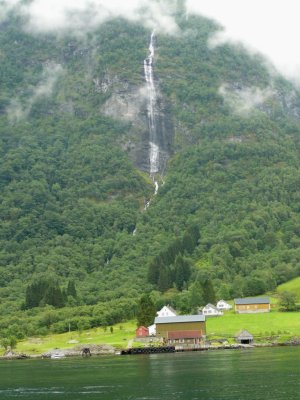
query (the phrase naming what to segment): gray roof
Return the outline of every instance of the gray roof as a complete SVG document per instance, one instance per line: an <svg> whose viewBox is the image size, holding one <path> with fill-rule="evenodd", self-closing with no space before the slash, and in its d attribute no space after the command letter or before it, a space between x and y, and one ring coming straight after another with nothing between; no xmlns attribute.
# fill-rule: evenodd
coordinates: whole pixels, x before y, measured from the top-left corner
<svg viewBox="0 0 300 400"><path fill-rule="evenodd" d="M195 322L205 322L205 316L203 315L185 315L181 316L163 317L156 317L154 322L156 323L154 324L167 323L176 323Z"/></svg>
<svg viewBox="0 0 300 400"><path fill-rule="evenodd" d="M206 304L206 306L202 308L207 308L205 307L209 308L214 308L212 309L218 310L217 307L210 303Z"/></svg>
<svg viewBox="0 0 300 400"><path fill-rule="evenodd" d="M249 339L253 340L253 335L246 330L242 330L242 331L238 333L235 337L235 338L242 339L247 339L245 340Z"/></svg>
<svg viewBox="0 0 300 400"><path fill-rule="evenodd" d="M239 305L254 304L269 304L270 302L270 301L269 297L258 297L254 298L246 298L234 299L235 304Z"/></svg>

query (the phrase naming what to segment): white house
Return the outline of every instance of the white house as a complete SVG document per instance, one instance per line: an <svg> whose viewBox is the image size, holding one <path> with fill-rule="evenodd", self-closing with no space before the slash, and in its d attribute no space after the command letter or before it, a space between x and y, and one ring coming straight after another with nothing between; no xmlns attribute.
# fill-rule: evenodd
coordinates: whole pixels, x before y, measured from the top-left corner
<svg viewBox="0 0 300 400"><path fill-rule="evenodd" d="M202 309L202 314L208 316L218 316L223 315L223 312L217 309L217 307L209 303Z"/></svg>
<svg viewBox="0 0 300 400"><path fill-rule="evenodd" d="M153 324L149 326L148 327L149 336L156 336L156 324Z"/></svg>
<svg viewBox="0 0 300 400"><path fill-rule="evenodd" d="M165 306L161 309L161 310L157 312L157 316L161 318L162 317L168 317L177 316L177 314L175 310L169 305Z"/></svg>
<svg viewBox="0 0 300 400"><path fill-rule="evenodd" d="M165 306L160 310L157 312L157 316L161 318L168 317L172 317L177 316L177 314L175 310L169 305ZM154 324L148 327L149 335L150 336L155 336L156 334L156 324Z"/></svg>
<svg viewBox="0 0 300 400"><path fill-rule="evenodd" d="M222 300L218 301L218 302L216 306L218 310L228 310L232 309L232 306L223 300Z"/></svg>

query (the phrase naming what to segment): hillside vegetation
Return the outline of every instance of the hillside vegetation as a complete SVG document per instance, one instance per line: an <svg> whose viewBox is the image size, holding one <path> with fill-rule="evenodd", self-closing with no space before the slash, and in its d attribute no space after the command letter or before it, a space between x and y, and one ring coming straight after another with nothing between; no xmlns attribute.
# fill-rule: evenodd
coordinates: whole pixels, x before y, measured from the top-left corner
<svg viewBox="0 0 300 400"><path fill-rule="evenodd" d="M110 21L85 37L46 35L32 35L23 31L21 18L10 14L0 32L1 59L0 132L0 300L1 336L22 336L58 332L110 325L135 316L138 300L142 293L149 292L157 307L167 301L183 312L190 312L214 296L228 298L261 294L300 274L300 196L298 188L300 183L300 98L297 90L281 77L269 72L261 56L249 54L239 45L224 45L214 48L208 46L208 38L220 28L204 18L192 17L187 20L178 13L177 20L182 32L175 36L157 33L154 76L163 100L162 113L168 121L170 158L157 195L147 172L141 166L144 155L142 121L131 120L107 112L108 105L118 100L129 103L144 85L143 62L148 53L150 32L141 26L121 20ZM154 278L148 278L154 264L158 267ZM145 204L151 198L150 206L145 210Z"/></svg>
<svg viewBox="0 0 300 400"><path fill-rule="evenodd" d="M282 284L277 287L277 291L278 293L287 292L285 291L293 293L296 295L296 300L299 304L300 300L300 277L297 277L287 282Z"/></svg>

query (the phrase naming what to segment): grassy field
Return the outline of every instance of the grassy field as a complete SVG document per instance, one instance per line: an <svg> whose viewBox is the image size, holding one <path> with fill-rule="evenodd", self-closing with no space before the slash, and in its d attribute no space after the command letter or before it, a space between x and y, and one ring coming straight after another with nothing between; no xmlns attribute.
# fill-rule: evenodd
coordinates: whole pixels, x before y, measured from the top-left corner
<svg viewBox="0 0 300 400"><path fill-rule="evenodd" d="M300 337L300 312L279 312L276 305L277 299L273 297L271 301L273 307L271 313L253 314L235 314L234 311L229 311L220 317L211 317L206 319L207 323L207 334L208 338L232 338L241 330L246 329L254 335L256 340L260 338L265 338L276 337L283 341L296 336ZM113 327L113 333L109 329L97 328L81 332L73 332L32 338L19 342L16 349L17 352L29 354L41 354L54 349L68 349L76 347L78 345L106 344L111 345L119 349L127 347L128 342L135 337L136 321L129 321L129 322L118 324ZM300 278L297 278L279 287L279 290L289 290L296 289L300 283ZM134 343L135 347L140 344ZM287 285L288 289L284 286Z"/></svg>
<svg viewBox="0 0 300 400"><path fill-rule="evenodd" d="M73 348L77 345L105 344L111 345L117 348L126 348L129 340L135 337L136 323L135 321L129 321L129 322L118 324L113 327L113 334L108 327L106 331L102 328L98 328L84 331L82 333L78 332L74 332L45 336L47 337L32 338L19 342L16 349L17 352L29 354L41 354L53 349L68 349Z"/></svg>
<svg viewBox="0 0 300 400"><path fill-rule="evenodd" d="M297 302L300 302L300 277L295 278L285 283L278 286L277 288L277 292L279 293L285 291L289 291L295 293L297 297Z"/></svg>
<svg viewBox="0 0 300 400"><path fill-rule="evenodd" d="M273 309L270 313L252 314L236 314L232 311L227 312L221 317L213 317L207 318L207 334L212 336L231 337L233 336L241 330L245 329L252 333L255 336L261 336L266 337L275 335L296 336L300 336L300 312L279 312Z"/></svg>

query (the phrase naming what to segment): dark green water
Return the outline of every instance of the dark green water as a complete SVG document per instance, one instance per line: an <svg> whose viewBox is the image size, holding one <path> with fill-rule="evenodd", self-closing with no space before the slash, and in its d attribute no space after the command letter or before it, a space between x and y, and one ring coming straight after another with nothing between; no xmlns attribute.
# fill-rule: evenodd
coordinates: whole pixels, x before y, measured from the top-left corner
<svg viewBox="0 0 300 400"><path fill-rule="evenodd" d="M92 400L154 400L158 399L169 400L230 400L295 400L300 398L300 347L283 348L215 351L190 353L161 354L146 356L121 356L84 359L36 360L0 361L0 400L17 398L35 400L43 399Z"/></svg>

